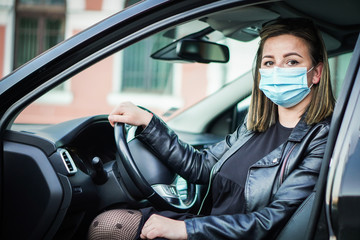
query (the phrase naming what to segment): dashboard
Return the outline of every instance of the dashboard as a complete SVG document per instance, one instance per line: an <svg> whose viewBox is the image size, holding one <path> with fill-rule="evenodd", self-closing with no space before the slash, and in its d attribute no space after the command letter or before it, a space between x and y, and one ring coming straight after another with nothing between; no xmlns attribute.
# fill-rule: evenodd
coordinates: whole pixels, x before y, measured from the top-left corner
<svg viewBox="0 0 360 240"><path fill-rule="evenodd" d="M77 238L85 238L88 227L94 217L101 211L112 208L138 208L150 206L149 200L143 199L124 168L119 163L119 157L115 143L114 130L107 120L107 114L76 119L55 125L13 125L12 129L6 131L4 139L4 191L5 189L4 200L7 207L4 214L7 220L5 228L9 235L20 239L38 228L52 227L48 235L58 239ZM198 148L202 148L207 145L218 141L223 138L210 134L195 134L183 132L177 132L180 138ZM100 159L107 178L104 182L97 181L96 167L93 163L94 159ZM21 227L25 231L16 231L13 226ZM18 219L23 219L20 224Z"/></svg>

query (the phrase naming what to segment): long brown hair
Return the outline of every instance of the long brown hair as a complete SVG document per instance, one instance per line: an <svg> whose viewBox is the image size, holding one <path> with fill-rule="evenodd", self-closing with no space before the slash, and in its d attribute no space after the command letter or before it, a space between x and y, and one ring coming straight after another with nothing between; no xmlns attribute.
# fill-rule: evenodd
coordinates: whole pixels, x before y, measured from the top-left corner
<svg viewBox="0 0 360 240"><path fill-rule="evenodd" d="M294 19L280 19L266 24L260 32L260 44L255 58L254 79L251 102L247 122L247 128L250 130L262 132L264 131L274 124L277 119L277 105L267 98L259 88L260 77L259 70L261 63L262 55L264 44L269 38L285 34L289 34L304 39L308 46L313 65L314 66L321 62L323 63L323 68L319 84L312 85L312 98L307 108L305 122L309 125L311 125L319 122L332 114L335 103L335 99L332 92L330 78L330 73L326 49L324 43L320 34L313 22L308 19L292 18Z"/></svg>

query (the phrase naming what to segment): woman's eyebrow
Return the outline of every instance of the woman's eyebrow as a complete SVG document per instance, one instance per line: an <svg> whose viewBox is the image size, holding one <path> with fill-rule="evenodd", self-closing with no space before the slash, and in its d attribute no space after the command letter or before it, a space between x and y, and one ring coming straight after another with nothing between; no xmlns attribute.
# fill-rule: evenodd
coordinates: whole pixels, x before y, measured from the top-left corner
<svg viewBox="0 0 360 240"><path fill-rule="evenodd" d="M289 52L291 53L287 53L282 56L284 57L288 57L294 55L298 56L302 58L303 58L301 55L296 52Z"/></svg>
<svg viewBox="0 0 360 240"><path fill-rule="evenodd" d="M270 55L266 55L262 57L262 59L267 58L274 58L274 57Z"/></svg>
<svg viewBox="0 0 360 240"><path fill-rule="evenodd" d="M295 52L290 52L283 55L284 58L295 55L296 56L300 56L298 57L303 58L299 53ZM274 58L274 56L270 55L266 55L262 57L262 59L269 58Z"/></svg>

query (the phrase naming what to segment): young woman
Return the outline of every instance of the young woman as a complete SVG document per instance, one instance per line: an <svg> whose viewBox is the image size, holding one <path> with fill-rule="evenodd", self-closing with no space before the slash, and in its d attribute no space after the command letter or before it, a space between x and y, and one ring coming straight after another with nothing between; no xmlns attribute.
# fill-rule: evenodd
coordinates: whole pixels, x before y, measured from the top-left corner
<svg viewBox="0 0 360 240"><path fill-rule="evenodd" d="M160 119L130 103L121 103L109 116L110 123L121 122L143 127L143 131L136 137L157 151L162 161L176 169L181 176L194 183L211 183L211 195L212 207L210 215L202 216L164 212L157 212L152 208L142 209L138 211L112 210L99 215L90 226L89 239L109 238L114 239L133 239L140 235L142 239L166 238L173 239L270 239L275 237L301 203L311 192L317 180L329 129L329 121L335 102L331 88L327 55L321 36L311 21L303 19L286 19L275 21L264 26L260 33L261 42L257 54L251 103L246 122L222 141L201 152L180 141L174 132L167 127Z"/></svg>

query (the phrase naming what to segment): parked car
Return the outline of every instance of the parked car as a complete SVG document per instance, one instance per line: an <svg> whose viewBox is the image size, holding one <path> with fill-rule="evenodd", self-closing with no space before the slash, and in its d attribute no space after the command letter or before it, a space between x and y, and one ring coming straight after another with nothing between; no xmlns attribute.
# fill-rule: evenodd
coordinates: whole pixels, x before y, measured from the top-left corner
<svg viewBox="0 0 360 240"><path fill-rule="evenodd" d="M252 84L252 65L258 41L258 33L264 23L278 18L305 17L312 19L322 32L330 58L334 90L337 100L326 150L318 183L313 192L279 235L280 239L360 239L360 160L360 106L360 38L360 2L356 0L333 1L321 0L316 1L306 0L263 1L226 0L212 1L194 0L190 1L148 0L134 5L110 17L66 40L17 69L0 81L1 195L1 239L85 239L89 225L95 216L105 210L115 208L139 208L153 205L160 209L196 212L204 194L204 187L188 183L157 160L155 156L133 137L135 129L126 127L113 129L108 122L106 113L100 112L94 114L98 103L91 100L94 95L101 94L114 105L128 99L159 114L178 134L181 139L200 149L218 141L233 131L246 115ZM60 117L72 103L64 103L60 112L50 106L39 107L51 93L72 81L83 85L80 95L87 98L88 105L79 107L88 110L89 115L66 120ZM79 77L99 71L107 64L108 58L119 63L113 70L119 75L118 79L101 79L95 84ZM27 122L29 114L42 114L43 123ZM98 86L110 81L114 84L105 95ZM142 63L144 71L139 78L133 69ZM137 54L145 58L133 63L130 57ZM47 118L60 119L58 123L48 124ZM205 52L200 51L200 46L205 47Z"/></svg>

